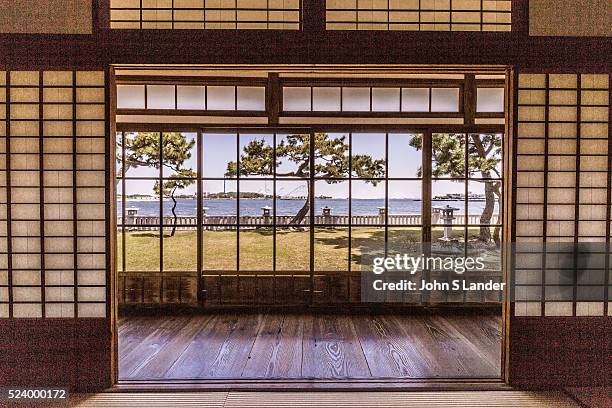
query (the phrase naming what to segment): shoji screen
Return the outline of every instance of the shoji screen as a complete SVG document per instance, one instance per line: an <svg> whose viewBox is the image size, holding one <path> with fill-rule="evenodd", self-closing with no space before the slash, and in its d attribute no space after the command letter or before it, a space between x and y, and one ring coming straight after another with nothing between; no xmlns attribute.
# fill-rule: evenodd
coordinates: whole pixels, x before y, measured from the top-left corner
<svg viewBox="0 0 612 408"><path fill-rule="evenodd" d="M299 30L301 19L300 15L301 5L301 0L110 0L110 28L115 29L270 29Z"/></svg>
<svg viewBox="0 0 612 408"><path fill-rule="evenodd" d="M103 72L79 71L13 71L0 73L0 252L0 318L105 318L107 305L106 284L106 232L105 81Z"/></svg>
<svg viewBox="0 0 612 408"><path fill-rule="evenodd" d="M597 316L612 315L610 300L610 195L609 74L519 74L516 200L515 316Z"/></svg>
<svg viewBox="0 0 612 408"><path fill-rule="evenodd" d="M397 30L420 31L511 31L511 22L512 2L508 0L361 0L326 0L326 25L328 30Z"/></svg>

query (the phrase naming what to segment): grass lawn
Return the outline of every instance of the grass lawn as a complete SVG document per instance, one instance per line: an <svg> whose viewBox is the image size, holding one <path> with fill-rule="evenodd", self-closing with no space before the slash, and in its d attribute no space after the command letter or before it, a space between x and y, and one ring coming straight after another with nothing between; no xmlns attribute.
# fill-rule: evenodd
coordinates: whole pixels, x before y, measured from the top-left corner
<svg viewBox="0 0 612 408"><path fill-rule="evenodd" d="M245 271L252 270L266 271L273 269L273 244L274 236L271 228L241 231L238 243L236 230L203 231L203 270L236 270L238 247L240 255L240 269ZM349 254L349 245L348 228L316 228L315 233L315 270L339 271L348 270ZM310 253L309 232L278 227L276 235L276 271L308 271ZM140 231L125 233L126 249L126 271L160 271L160 244L159 233L155 231ZM177 231L174 237L170 237L170 230L165 230L163 244L164 271L197 271L197 235L195 231ZM352 231L351 260L353 270L360 270L363 264L371 264L365 256L382 256L384 252L385 232L384 228L370 227L354 227ZM390 227L388 231L389 254L404 253L421 254L420 246L421 234L420 228L396 228ZM118 240L118 268L122 271L122 239L119 233ZM441 236L442 230L433 230L434 241ZM470 236L478 235L478 229L469 229Z"/></svg>

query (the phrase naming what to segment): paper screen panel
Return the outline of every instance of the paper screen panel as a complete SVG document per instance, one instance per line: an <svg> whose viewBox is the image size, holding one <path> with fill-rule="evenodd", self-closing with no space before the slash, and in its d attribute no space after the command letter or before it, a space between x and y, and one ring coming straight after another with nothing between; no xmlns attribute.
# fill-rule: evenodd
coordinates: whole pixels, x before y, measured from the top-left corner
<svg viewBox="0 0 612 408"><path fill-rule="evenodd" d="M301 0L110 0L110 25L112 29L266 29L299 30L301 21Z"/></svg>
<svg viewBox="0 0 612 408"><path fill-rule="evenodd" d="M326 0L326 26L328 30L394 30L417 31L511 31L511 0L489 0L485 1L477 0Z"/></svg>
<svg viewBox="0 0 612 408"><path fill-rule="evenodd" d="M14 71L0 75L0 92L3 109L8 115L1 127L0 144L1 179L0 252L0 317L25 318L65 318L106 317L106 138L106 98L104 73L79 71Z"/></svg>
<svg viewBox="0 0 612 408"><path fill-rule="evenodd" d="M517 147L516 228L517 255L515 259L515 315L520 316L599 316L610 313L608 308L610 273L610 261L607 253L610 237L610 214L609 79L609 74L519 74Z"/></svg>

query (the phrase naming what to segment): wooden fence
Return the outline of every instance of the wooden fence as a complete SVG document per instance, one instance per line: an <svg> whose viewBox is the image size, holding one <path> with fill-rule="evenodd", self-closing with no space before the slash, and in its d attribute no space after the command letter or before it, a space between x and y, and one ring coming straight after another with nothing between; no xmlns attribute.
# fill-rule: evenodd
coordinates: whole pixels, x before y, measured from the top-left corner
<svg viewBox="0 0 612 408"><path fill-rule="evenodd" d="M354 215L350 217L346 215L314 215L314 225L348 225L350 220L350 225L363 226L371 225L376 226L384 225L388 221L388 225L401 226L421 225L421 214L390 214L387 221L383 213L376 215ZM203 218L203 228L207 230L232 229L238 224L242 227L258 227L285 226L296 225L291 223L293 216L276 216L276 223L273 216L239 216L239 224L236 216L227 215L219 216L206 214ZM164 217L160 220L159 216L144 216L135 215L126 217L125 225L122 217L118 217L118 225L123 225L129 230L150 230L157 229L160 225L169 226L175 225L175 219L171 217ZM452 225L480 225L481 214L471 214L467 216L467 224L465 214L457 214L452 221ZM180 216L176 218L177 230L190 230L197 228L197 216ZM440 218L439 214L433 214L431 222L435 225L449 225ZM310 217L306 216L299 224L306 226L310 224ZM490 223L494 225L498 223L498 216L493 216Z"/></svg>

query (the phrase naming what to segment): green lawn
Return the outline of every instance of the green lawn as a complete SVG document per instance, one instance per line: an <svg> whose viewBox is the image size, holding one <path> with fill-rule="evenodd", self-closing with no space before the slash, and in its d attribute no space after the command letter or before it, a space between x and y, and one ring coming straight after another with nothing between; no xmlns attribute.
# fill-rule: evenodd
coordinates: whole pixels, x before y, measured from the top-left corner
<svg viewBox="0 0 612 408"><path fill-rule="evenodd" d="M238 242L235 230L203 231L203 249L202 256L204 270L236 270L238 247L240 255L240 269L244 271L253 270L265 271L273 269L273 236L272 229L242 230ZM349 245L348 228L316 228L315 233L315 270L340 271L348 269L349 253ZM276 235L276 271L308 271L310 254L309 231L278 228ZM159 234L154 231L140 231L125 233L126 251L126 271L160 271L160 243ZM164 271L197 271L197 235L195 231L177 231L174 237L170 237L170 231L166 229L163 241ZM367 256L380 256L384 254L385 228L367 227L354 227L352 231L351 260L353 270L360 270L362 264L369 264ZM404 253L421 254L419 243L421 236L420 228L393 228L388 229L389 254ZM118 239L118 268L122 271L122 258L121 254L122 238L120 233ZM442 230L433 230L434 241L441 236ZM470 236L477 235L478 229L469 229Z"/></svg>

